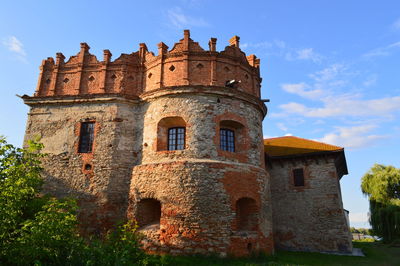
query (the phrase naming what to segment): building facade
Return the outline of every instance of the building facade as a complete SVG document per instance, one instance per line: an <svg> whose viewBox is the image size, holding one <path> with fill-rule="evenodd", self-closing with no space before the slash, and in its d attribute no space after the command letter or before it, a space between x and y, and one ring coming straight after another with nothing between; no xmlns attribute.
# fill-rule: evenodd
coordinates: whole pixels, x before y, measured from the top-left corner
<svg viewBox="0 0 400 266"><path fill-rule="evenodd" d="M45 191L58 197L73 196L79 199L82 232L86 234L100 234L113 226L117 221L136 220L144 237L143 246L148 252L179 254L234 254L239 256L257 252L273 253L275 240L288 232L279 227L287 217L283 215L273 216L274 211L287 211L290 206L278 198L274 199L272 170L268 173L265 163L265 146L263 142L262 125L267 109L260 97L261 82L258 59L253 55L247 56L239 49L239 37L235 36L222 52L216 51L216 38L210 38L209 49L205 50L190 38L189 30L184 30L184 37L170 49L163 43L158 44L158 55L149 52L145 44L140 44L138 52L123 55L111 62L111 51L104 50L103 62L90 53L88 44L82 43L80 52L66 61L63 54L57 53L56 60L49 58L43 61L36 91L33 96L22 96L25 103L31 107L28 118L25 140L39 136L45 147L43 151L49 154L44 161ZM337 251L340 246L316 245L321 250ZM282 247L296 246L293 241L279 241ZM326 228L339 222L329 216ZM343 207L339 197L335 204L337 210ZM320 190L324 194L331 188L327 187ZM274 200L280 202L274 210ZM340 187L335 192L340 198ZM318 250L308 245L305 249ZM293 234L304 236L292 229ZM302 250L303 240L297 247ZM278 177L276 186L280 185Z"/></svg>

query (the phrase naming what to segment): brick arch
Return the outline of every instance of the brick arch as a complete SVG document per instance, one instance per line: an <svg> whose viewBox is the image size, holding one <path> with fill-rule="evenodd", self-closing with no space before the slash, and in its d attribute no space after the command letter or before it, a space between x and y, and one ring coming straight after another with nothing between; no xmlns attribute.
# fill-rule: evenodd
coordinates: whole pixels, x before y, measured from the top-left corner
<svg viewBox="0 0 400 266"><path fill-rule="evenodd" d="M249 143L250 143L248 128L248 126L244 118L240 116L233 113L228 112L215 117L216 127L216 133L215 137L214 142L217 147L218 155L221 156L238 160L239 162L246 163L248 160L248 155L250 147ZM225 128L233 130L235 133L235 152L224 151L220 149L220 128Z"/></svg>
<svg viewBox="0 0 400 266"><path fill-rule="evenodd" d="M185 120L182 117L178 116L168 116L170 117L165 117L160 120L157 125L157 151L163 151L167 150L168 146L167 139L168 141L168 129L174 127L185 127L186 129L187 124Z"/></svg>
<svg viewBox="0 0 400 266"><path fill-rule="evenodd" d="M259 215L259 208L257 205L256 201L252 198L247 197L243 197L236 201L236 225L237 231L258 231Z"/></svg>

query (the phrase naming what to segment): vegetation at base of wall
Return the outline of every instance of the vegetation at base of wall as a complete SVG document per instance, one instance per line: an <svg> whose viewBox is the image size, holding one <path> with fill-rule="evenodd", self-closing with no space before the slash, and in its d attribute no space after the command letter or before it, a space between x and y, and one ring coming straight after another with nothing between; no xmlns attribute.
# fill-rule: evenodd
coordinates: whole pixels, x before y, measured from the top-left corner
<svg viewBox="0 0 400 266"><path fill-rule="evenodd" d="M369 228L360 228L350 227L350 232L352 233L368 235L373 236L374 234L373 230Z"/></svg>
<svg viewBox="0 0 400 266"><path fill-rule="evenodd" d="M373 238L362 238L364 239L352 240L355 242L362 242L360 243L365 242L375 242L377 241Z"/></svg>
<svg viewBox="0 0 400 266"><path fill-rule="evenodd" d="M389 243L400 239L400 169L390 166L375 164L363 177L361 186L363 193L369 197L370 205L370 221L374 234L383 238L383 241Z"/></svg>
<svg viewBox="0 0 400 266"><path fill-rule="evenodd" d="M104 239L92 239L88 241L78 234L78 223L76 213L78 204L72 199L59 200L51 197L42 195L40 190L42 185L40 160L44 155L40 153L43 145L30 141L28 149L21 149L8 144L4 138L0 137L0 265L133 265L148 265L154 258L143 253L139 246L136 232L136 224L128 223L108 233Z"/></svg>
<svg viewBox="0 0 400 266"><path fill-rule="evenodd" d="M211 265L215 266L222 265L230 266L241 265L249 266L254 265L264 266L269 265L350 265L348 266L361 265L365 266L372 265L395 266L399 265L400 259L400 247L393 247L379 242L369 243L359 243L353 242L354 247L361 248L366 256L362 257L323 254L319 253L282 251L278 250L273 256L267 256L263 255L246 258L235 258L231 257L225 258L212 257L194 256L181 256L177 257L167 256L163 256L164 264L158 264L161 265L171 265L182 266L186 265L207 266Z"/></svg>

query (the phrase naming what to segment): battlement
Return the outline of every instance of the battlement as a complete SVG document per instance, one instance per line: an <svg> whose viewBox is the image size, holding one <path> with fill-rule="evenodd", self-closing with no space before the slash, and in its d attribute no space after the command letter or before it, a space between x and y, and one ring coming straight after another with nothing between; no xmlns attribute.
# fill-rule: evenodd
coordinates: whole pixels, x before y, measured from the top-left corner
<svg viewBox="0 0 400 266"><path fill-rule="evenodd" d="M103 51L103 61L99 61L95 56L89 52L90 46L85 43L81 43L80 52L66 61L63 53L57 53L55 61L52 56L42 61L38 83L35 94L36 97L77 95L119 94L123 96L137 97L146 92L172 87L197 85L221 87L227 87L260 97L260 85L261 81L259 69L260 61L255 55L246 56L239 48L239 37L235 36L230 39L228 46L221 52L216 51L216 38L211 38L209 42L209 49L205 50L196 42L191 39L189 30L185 30L183 39L176 43L170 51L164 42L158 43L158 55L148 51L146 44L140 43L139 50L130 54L123 54L111 62L112 53L108 50Z"/></svg>

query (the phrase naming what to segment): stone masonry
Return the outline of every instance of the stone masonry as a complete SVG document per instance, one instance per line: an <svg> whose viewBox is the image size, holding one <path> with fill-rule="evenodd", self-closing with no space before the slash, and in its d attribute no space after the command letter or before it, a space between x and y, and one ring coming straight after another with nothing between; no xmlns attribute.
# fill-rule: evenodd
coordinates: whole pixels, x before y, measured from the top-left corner
<svg viewBox="0 0 400 266"><path fill-rule="evenodd" d="M140 44L137 52L122 55L113 61L110 50L104 50L103 62L90 53L87 43L82 43L80 52L66 61L63 54L57 53L56 57L43 60L37 88L33 96L22 96L25 103L30 106L25 141L39 136L45 147L43 152L49 154L44 161L45 191L58 197L74 196L79 200L81 229L84 234L103 234L119 221L136 220L144 237L143 248L152 253L189 254L213 254L242 256L257 252L274 253L274 233L279 247L294 246L312 250L347 250L344 243L331 236L317 239L316 235L325 230L335 230L342 226L339 215L333 214L341 208L340 189L330 165L309 165L311 191L300 195L287 188L286 168L270 168L270 175L266 170L262 125L267 109L260 97L261 80L259 68L260 62L254 55L247 56L239 49L239 37L234 36L227 47L221 52L216 51L216 38L210 38L209 49L205 50L190 38L190 32L185 29L183 38L170 49L163 43L158 44L158 55L149 52L145 44ZM175 139L170 135L173 129L183 130L183 145L172 150L169 145ZM88 151L79 149L85 141L83 133L87 124L94 125L89 134L92 142ZM230 131L233 136L234 151L222 147L223 133ZM308 211L301 213L292 210L292 200L297 201L304 196L302 204ZM326 200L333 208L323 208ZM309 226L320 222L315 230ZM320 172L326 173L330 176L327 180ZM290 219L297 221L295 225L291 224Z"/></svg>
<svg viewBox="0 0 400 266"><path fill-rule="evenodd" d="M273 226L275 245L279 248L290 250L334 252L349 253L352 249L352 245L350 231L344 213L341 196L338 172L334 159L338 157L336 153L329 155L311 155L277 160L273 158L268 170L271 176L271 189L273 205ZM304 169L304 186L296 187L293 183L293 169Z"/></svg>

